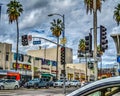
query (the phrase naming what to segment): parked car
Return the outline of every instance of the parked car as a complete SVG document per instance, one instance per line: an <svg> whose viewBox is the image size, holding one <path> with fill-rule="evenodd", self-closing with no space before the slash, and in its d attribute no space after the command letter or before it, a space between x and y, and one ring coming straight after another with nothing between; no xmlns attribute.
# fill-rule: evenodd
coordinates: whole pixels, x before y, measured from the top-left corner
<svg viewBox="0 0 120 96"><path fill-rule="evenodd" d="M71 82L70 80L70 85L74 87L80 87L81 85L80 81L78 80L72 80Z"/></svg>
<svg viewBox="0 0 120 96"><path fill-rule="evenodd" d="M40 80L37 86L35 87L41 88L42 87L49 88L49 82L44 80L45 79L40 79Z"/></svg>
<svg viewBox="0 0 120 96"><path fill-rule="evenodd" d="M51 87L54 85L54 81L49 81L48 83L50 88Z"/></svg>
<svg viewBox="0 0 120 96"><path fill-rule="evenodd" d="M21 86L19 86L19 82L15 80L11 79L7 79L9 80L5 80L1 81L0 86L1 91L3 89L17 89Z"/></svg>
<svg viewBox="0 0 120 96"><path fill-rule="evenodd" d="M104 79L99 80L89 83L86 85L66 95L67 96L120 96L120 76L116 77L112 77Z"/></svg>
<svg viewBox="0 0 120 96"><path fill-rule="evenodd" d="M57 80L59 81L54 82L53 86L55 87L53 88L59 87L63 87L64 84L64 80L62 78L61 80ZM65 85L66 87L70 87L70 84L69 80L65 80Z"/></svg>
<svg viewBox="0 0 120 96"><path fill-rule="evenodd" d="M42 78L36 78L34 79L29 81L24 84L24 87L29 88L41 88L42 87L49 88L49 84L47 80L48 79Z"/></svg>
<svg viewBox="0 0 120 96"><path fill-rule="evenodd" d="M40 80L41 79L36 78L38 79L34 78L36 79L33 79L29 81L24 84L24 87L29 88L36 88L37 87Z"/></svg>

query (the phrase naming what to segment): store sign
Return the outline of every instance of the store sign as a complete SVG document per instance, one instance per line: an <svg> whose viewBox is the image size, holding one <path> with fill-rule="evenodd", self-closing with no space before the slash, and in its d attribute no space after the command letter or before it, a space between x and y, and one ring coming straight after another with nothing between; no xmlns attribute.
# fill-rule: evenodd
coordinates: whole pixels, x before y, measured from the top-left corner
<svg viewBox="0 0 120 96"><path fill-rule="evenodd" d="M20 64L17 64L17 69L22 69L27 70L31 70L31 65L22 64L18 63ZM16 63L13 63L13 67L15 70L16 66Z"/></svg>
<svg viewBox="0 0 120 96"><path fill-rule="evenodd" d="M41 67L41 69L48 70L49 70L49 68Z"/></svg>

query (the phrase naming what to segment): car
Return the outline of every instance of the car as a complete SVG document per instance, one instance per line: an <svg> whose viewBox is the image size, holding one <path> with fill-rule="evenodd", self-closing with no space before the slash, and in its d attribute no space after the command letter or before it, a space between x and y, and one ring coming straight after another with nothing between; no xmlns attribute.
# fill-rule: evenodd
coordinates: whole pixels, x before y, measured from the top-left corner
<svg viewBox="0 0 120 96"><path fill-rule="evenodd" d="M53 86L54 88L59 87L63 87L64 83L64 80L62 79L59 80L55 82L54 82ZM65 80L65 84L66 87L70 87L70 83L69 80Z"/></svg>
<svg viewBox="0 0 120 96"><path fill-rule="evenodd" d="M26 88L41 88L42 87L49 88L49 84L46 78L37 78L33 79L25 83L24 86Z"/></svg>
<svg viewBox="0 0 120 96"><path fill-rule="evenodd" d="M120 80L120 76L116 76L118 77L112 77L108 78L95 81L88 84L74 91L73 92L66 95L67 96L120 96ZM117 95L115 94L119 94Z"/></svg>
<svg viewBox="0 0 120 96"><path fill-rule="evenodd" d="M19 89L20 88L19 83L18 81L11 79L7 79L9 80L3 80L0 84L0 88L1 90L6 89Z"/></svg>
<svg viewBox="0 0 120 96"><path fill-rule="evenodd" d="M52 87L54 85L54 81L49 81L48 84L49 82L49 87Z"/></svg>
<svg viewBox="0 0 120 96"><path fill-rule="evenodd" d="M80 81L78 80L72 80L71 82L70 80L70 85L74 87L80 87L81 85Z"/></svg>
<svg viewBox="0 0 120 96"><path fill-rule="evenodd" d="M44 88L49 88L49 82L43 79L40 79L40 80L37 86L35 87L37 88L46 87Z"/></svg>
<svg viewBox="0 0 120 96"><path fill-rule="evenodd" d="M29 81L24 84L24 87L29 88L36 88L37 87L39 82L40 82L40 79L36 78L33 79Z"/></svg>

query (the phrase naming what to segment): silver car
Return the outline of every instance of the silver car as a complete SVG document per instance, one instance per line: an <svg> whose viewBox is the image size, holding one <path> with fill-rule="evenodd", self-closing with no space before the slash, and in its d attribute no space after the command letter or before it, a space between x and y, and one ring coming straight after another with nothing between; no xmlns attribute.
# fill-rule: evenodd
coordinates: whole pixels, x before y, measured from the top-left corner
<svg viewBox="0 0 120 96"><path fill-rule="evenodd" d="M98 80L94 82L88 84L76 90L69 94L66 95L69 96L120 96L120 76L116 77L112 77L104 79Z"/></svg>
<svg viewBox="0 0 120 96"><path fill-rule="evenodd" d="M6 89L17 89L21 86L19 86L19 82L15 80L11 79L7 79L9 80L3 80L0 84L0 88L1 90Z"/></svg>

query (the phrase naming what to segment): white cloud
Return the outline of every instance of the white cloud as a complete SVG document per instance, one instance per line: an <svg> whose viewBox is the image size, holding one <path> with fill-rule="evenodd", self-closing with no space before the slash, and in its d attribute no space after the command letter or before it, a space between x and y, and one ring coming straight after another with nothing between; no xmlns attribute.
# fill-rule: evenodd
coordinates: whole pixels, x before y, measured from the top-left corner
<svg viewBox="0 0 120 96"><path fill-rule="evenodd" d="M52 34L50 30L50 22L55 18L62 18L58 16L48 17L48 14L53 13L65 14L65 34L67 39L67 43L66 46L72 48L73 48L73 54L74 54L73 58L75 62L78 62L77 54L78 44L80 39L84 39L86 35L90 32L90 28L94 27L93 26L93 15L88 14L87 16L86 11L86 9L83 0L18 0L23 4L24 10L24 11L20 18L19 17L20 32L20 36L23 34L30 34L34 36L41 36L48 39L52 40L56 42L56 38L54 37L50 37L51 33ZM107 28L108 42L108 50L104 53L103 58L103 64L111 64L117 61L115 60L116 56L116 50L114 42L110 34L120 33L120 26L118 26L113 18L113 14L114 8L119 2L120 4L119 0L107 0L105 3L104 1L102 5L102 9L101 14L99 11L98 14L98 27L99 25L103 25ZM2 18L0 28L0 42L4 42L3 41L14 44L13 45L13 51L15 51L16 47L15 38L10 38L12 37L16 37L16 23L8 25L8 18L6 14L6 5L4 5L2 8ZM20 44L20 52L26 52L29 48L33 48L33 46L31 43L30 47L25 47L23 48ZM42 28L45 32L43 33L37 33L30 31L33 29L40 31ZM10 0L0 0L0 2L6 4L9 3ZM48 47L56 46L54 44L48 43L47 42ZM98 35L99 36L99 28L97 31ZM99 42L99 37L98 38L98 44ZM39 48L35 46L34 48Z"/></svg>

